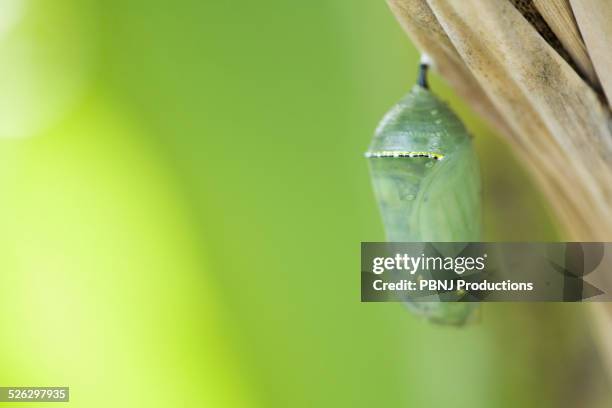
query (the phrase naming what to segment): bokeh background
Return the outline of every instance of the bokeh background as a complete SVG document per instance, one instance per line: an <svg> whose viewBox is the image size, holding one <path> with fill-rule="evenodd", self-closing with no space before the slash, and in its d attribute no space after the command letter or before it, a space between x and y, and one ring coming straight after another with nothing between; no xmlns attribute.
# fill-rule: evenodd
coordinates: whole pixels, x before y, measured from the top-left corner
<svg viewBox="0 0 612 408"><path fill-rule="evenodd" d="M582 304L486 304L480 324L462 329L439 327L418 319L396 304L360 304L359 299L359 242L384 240L363 154L378 120L414 83L418 56L382 0L243 1L159 0L0 0L0 371L0 386L70 386L72 407L480 407L531 407L608 406L607 389ZM562 238L544 201L507 145L468 109L435 75L432 88L456 109L472 131L481 160L485 195L484 240L554 240Z"/></svg>

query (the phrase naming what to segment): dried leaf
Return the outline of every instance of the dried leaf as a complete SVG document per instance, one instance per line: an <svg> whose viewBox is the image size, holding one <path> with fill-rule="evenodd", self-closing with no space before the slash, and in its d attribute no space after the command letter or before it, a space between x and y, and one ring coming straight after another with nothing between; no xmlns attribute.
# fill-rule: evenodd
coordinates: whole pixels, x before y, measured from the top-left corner
<svg viewBox="0 0 612 408"><path fill-rule="evenodd" d="M612 229L612 138L607 123L607 112L602 107L595 93L538 33L507 0L473 0L455 1L429 0L429 5L459 53L497 108L507 119L519 139L523 154L536 168L553 204L565 223L578 239L594 239L609 235Z"/></svg>
<svg viewBox="0 0 612 408"><path fill-rule="evenodd" d="M599 82L583 41L568 0L533 0L535 6L564 47L568 52L580 71L588 80L592 86L599 89Z"/></svg>
<svg viewBox="0 0 612 408"><path fill-rule="evenodd" d="M608 0L570 0L571 6L589 54L609 103L612 108L612 1Z"/></svg>
<svg viewBox="0 0 612 408"><path fill-rule="evenodd" d="M533 0L508 0L538 32L549 44L553 48L567 61L573 64L569 53L565 49L546 21L542 16L536 7Z"/></svg>

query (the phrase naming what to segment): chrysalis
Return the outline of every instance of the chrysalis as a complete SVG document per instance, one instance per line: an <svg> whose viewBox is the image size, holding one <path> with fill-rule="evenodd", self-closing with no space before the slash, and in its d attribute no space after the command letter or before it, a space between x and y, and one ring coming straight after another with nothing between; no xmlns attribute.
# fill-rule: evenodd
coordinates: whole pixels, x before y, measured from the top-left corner
<svg viewBox="0 0 612 408"><path fill-rule="evenodd" d="M481 189L479 167L470 136L462 123L449 107L429 91L426 80L427 62L421 61L418 84L386 114L377 129L366 156L369 160L375 195L381 212L387 240L393 242L430 242L479 241L481 225ZM461 325L475 317L478 307L477 303L461 302L406 302L407 306L416 313L438 323Z"/></svg>

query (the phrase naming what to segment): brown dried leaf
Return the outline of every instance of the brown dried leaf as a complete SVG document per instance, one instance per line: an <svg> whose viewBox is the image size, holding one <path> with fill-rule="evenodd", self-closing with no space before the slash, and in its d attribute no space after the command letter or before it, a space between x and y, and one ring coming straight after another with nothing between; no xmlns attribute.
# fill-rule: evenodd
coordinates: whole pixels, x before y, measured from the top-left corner
<svg viewBox="0 0 612 408"><path fill-rule="evenodd" d="M612 235L612 136L607 124L607 112L602 107L595 93L539 34L507 0L470 0L456 1L428 0L429 5L459 53L497 108L508 120L523 147L522 152L538 171L543 184L563 221L579 240Z"/></svg>
<svg viewBox="0 0 612 408"><path fill-rule="evenodd" d="M599 82L583 41L568 0L533 0L535 6L567 51L582 73L595 88L599 88Z"/></svg>
<svg viewBox="0 0 612 408"><path fill-rule="evenodd" d="M612 1L608 0L570 0L571 6L589 54L609 103L612 108Z"/></svg>

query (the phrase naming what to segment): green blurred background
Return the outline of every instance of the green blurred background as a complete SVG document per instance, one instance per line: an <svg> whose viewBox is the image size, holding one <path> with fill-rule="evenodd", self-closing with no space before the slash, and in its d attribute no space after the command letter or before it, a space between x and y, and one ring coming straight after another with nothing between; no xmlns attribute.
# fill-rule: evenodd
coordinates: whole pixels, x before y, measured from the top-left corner
<svg viewBox="0 0 612 408"><path fill-rule="evenodd" d="M360 304L359 299L359 241L384 240L363 154L379 118L414 82L418 56L382 0L245 1L147 0L0 0L0 386L70 386L73 407L440 407L518 407L609 406L601 391L606 389L581 305L486 304L480 325L461 329L438 327L419 320L397 304ZM505 143L480 121L438 78L433 77L433 89L452 104L472 131L481 160L485 195L485 240L553 240L561 238L541 197Z"/></svg>

